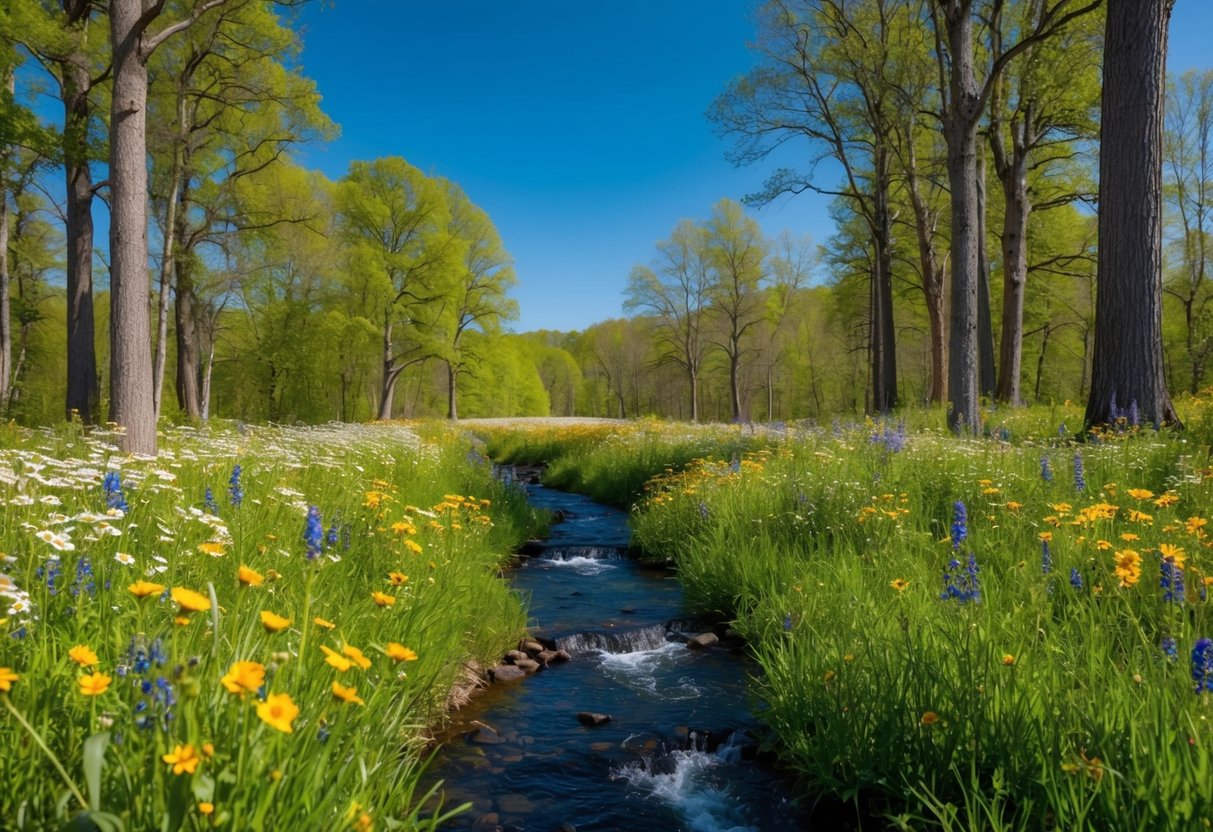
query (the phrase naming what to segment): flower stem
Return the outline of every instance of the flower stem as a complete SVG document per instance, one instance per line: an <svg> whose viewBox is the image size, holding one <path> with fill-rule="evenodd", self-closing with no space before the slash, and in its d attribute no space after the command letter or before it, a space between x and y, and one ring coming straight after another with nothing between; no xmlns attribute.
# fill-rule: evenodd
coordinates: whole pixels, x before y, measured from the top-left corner
<svg viewBox="0 0 1213 832"><path fill-rule="evenodd" d="M59 760L47 745L40 735L11 702L7 693L0 693L0 700L26 730L48 757L57 771L64 781L73 795L79 802L82 809L88 810L88 804L80 791L68 774Z"/></svg>

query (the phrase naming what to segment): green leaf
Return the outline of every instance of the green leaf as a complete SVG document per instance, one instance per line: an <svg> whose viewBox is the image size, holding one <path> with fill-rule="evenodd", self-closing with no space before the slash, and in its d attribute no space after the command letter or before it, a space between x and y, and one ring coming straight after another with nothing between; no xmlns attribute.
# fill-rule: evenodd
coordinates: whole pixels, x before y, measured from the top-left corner
<svg viewBox="0 0 1213 832"><path fill-rule="evenodd" d="M108 731L90 736L85 742L83 748L83 766L88 794L90 811L99 812L101 805L101 783L105 760L105 753L110 737Z"/></svg>

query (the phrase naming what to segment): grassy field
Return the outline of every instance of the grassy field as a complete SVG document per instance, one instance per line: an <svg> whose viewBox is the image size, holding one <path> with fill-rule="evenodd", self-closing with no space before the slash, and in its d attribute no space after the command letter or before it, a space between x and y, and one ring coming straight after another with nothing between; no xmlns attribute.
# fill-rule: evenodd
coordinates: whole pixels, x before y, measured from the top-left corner
<svg viewBox="0 0 1213 832"><path fill-rule="evenodd" d="M469 660L492 661L523 629L526 615L497 572L516 544L535 531L536 520L518 492L502 488L465 438L442 429L381 426L176 430L165 436L158 460L123 457L105 433L4 429L0 436L0 475L3 620L0 629L0 815L5 829L358 829L429 828L438 820L420 817L418 751Z"/></svg>
<svg viewBox="0 0 1213 832"><path fill-rule="evenodd" d="M905 829L1182 830L1208 828L1213 814L1213 618L1207 593L1213 581L1213 472L1209 459L1213 406L1206 398L1183 403L1186 431L1161 434L1126 417L1112 429L1078 443L1069 429L1082 424L1078 408L991 411L981 438L950 437L938 411L907 412L905 421L772 429L651 424L489 432L490 452L503 459L551 462L549 480L632 508L636 539L652 557L676 561L689 598L700 611L736 620L763 669L756 683L773 748L800 774L804 796L829 795Z"/></svg>

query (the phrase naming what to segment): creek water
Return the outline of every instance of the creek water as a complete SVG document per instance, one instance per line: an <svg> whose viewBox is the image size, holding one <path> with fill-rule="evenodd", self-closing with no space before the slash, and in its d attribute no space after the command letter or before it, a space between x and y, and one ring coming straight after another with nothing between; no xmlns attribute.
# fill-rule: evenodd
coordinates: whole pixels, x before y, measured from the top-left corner
<svg viewBox="0 0 1213 832"><path fill-rule="evenodd" d="M427 775L431 782L442 780L448 806L469 800L474 808L450 822L449 827L553 832L571 825L577 830L690 830L705 832L806 829L804 817L788 799L789 787L774 770L747 759L748 729L756 725L746 679L758 669L739 649L689 650L684 641L702 627L686 620L680 586L670 571L649 568L625 556L630 534L625 513L576 495L529 484L530 504L564 514L540 549L509 574L513 585L527 600L532 631L571 653L572 659L521 680L496 684L459 712ZM575 716L583 710L611 715L609 724L585 728Z"/></svg>

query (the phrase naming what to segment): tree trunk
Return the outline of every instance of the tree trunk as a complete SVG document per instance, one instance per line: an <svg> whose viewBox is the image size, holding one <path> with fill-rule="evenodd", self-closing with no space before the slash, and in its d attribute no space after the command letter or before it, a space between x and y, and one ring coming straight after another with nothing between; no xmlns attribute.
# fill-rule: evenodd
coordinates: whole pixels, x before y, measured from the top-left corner
<svg viewBox="0 0 1213 832"><path fill-rule="evenodd" d="M1114 422L1113 399L1124 408L1135 402L1143 420L1161 425L1179 424L1166 387L1161 334L1162 218L1161 167L1162 163L1166 45L1172 0L1107 0L1100 148L1099 235L1095 336L1091 388L1084 421L1087 427Z"/></svg>
<svg viewBox="0 0 1213 832"><path fill-rule="evenodd" d="M699 422L699 416L698 372L696 367L690 366L688 369L688 376L690 391L690 418L692 422Z"/></svg>
<svg viewBox="0 0 1213 832"><path fill-rule="evenodd" d="M162 412L163 384L167 354L168 323L171 286L175 270L175 250L179 225L184 226L184 222L178 223L178 201L182 202L180 214L184 221L184 206L188 185L182 185L185 174L184 145L188 134L185 123L186 105L184 90L178 88L177 99L177 134L173 143L170 171L170 190L166 203L166 214L164 227L159 294L157 313L157 332L153 371L154 384L153 391L155 417L159 419Z"/></svg>
<svg viewBox="0 0 1213 832"><path fill-rule="evenodd" d="M980 116L980 94L974 74L973 24L967 4L960 4L959 13L949 12L947 31L950 53L950 98L943 131L947 144L947 168L951 194L952 262L951 329L949 351L949 426L956 432L979 431L978 344L978 251L980 243L978 239L976 129Z"/></svg>
<svg viewBox="0 0 1213 832"><path fill-rule="evenodd" d="M1034 389L1034 401L1039 403L1041 398L1041 388L1043 369L1045 362L1047 349L1051 333L1051 329L1047 324L1043 329L1041 346L1037 361Z"/></svg>
<svg viewBox="0 0 1213 832"><path fill-rule="evenodd" d="M897 406L896 356L892 290L892 243L891 216L888 203L889 187L888 162L887 155L879 146L874 155L876 163L876 184L874 190L874 258L871 321L872 410L884 414Z"/></svg>
<svg viewBox="0 0 1213 832"><path fill-rule="evenodd" d="M1016 148L1010 167L1002 179L1005 207L1001 246L1003 257L1003 303L999 352L998 384L995 394L996 400L1017 406L1022 404L1021 384L1024 299L1027 275L1027 227L1031 208L1027 188L1027 156Z"/></svg>
<svg viewBox="0 0 1213 832"><path fill-rule="evenodd" d="M979 143L977 157L977 228L976 233L978 262L977 279L978 299L977 304L978 320L977 324L979 357L979 391L982 396L993 397L996 385L995 356L990 300L990 269L987 251L987 237L986 230L987 202L985 156Z"/></svg>
<svg viewBox="0 0 1213 832"><path fill-rule="evenodd" d="M382 421L390 420L392 416L395 383L399 375L399 371L395 367L392 336L393 332L393 326L390 309L385 312L383 335L382 373L380 389L378 419Z"/></svg>
<svg viewBox="0 0 1213 832"><path fill-rule="evenodd" d="M906 178L914 216L921 274L930 335L930 360L931 378L928 398L931 403L943 402L946 396L946 338L945 329L944 268L933 242L934 222L924 197L919 188L916 155L913 145L913 132L912 127L909 133Z"/></svg>
<svg viewBox="0 0 1213 832"><path fill-rule="evenodd" d="M452 421L458 420L457 403L457 369L451 361L446 362L448 381L448 411L447 418Z"/></svg>
<svg viewBox="0 0 1213 832"><path fill-rule="evenodd" d="M148 295L146 104L148 78L140 28L143 5L137 0L112 0L110 11L111 43L113 47L113 82L110 129L111 222L110 227L111 283L111 389L110 418L125 430L121 448L130 453L155 455L157 450Z"/></svg>
<svg viewBox="0 0 1213 832"><path fill-rule="evenodd" d="M66 331L67 368L65 412L68 419L74 415L87 424L95 423L99 417L100 396L96 354L92 272L93 234L92 206L94 191L86 148L90 110L89 95L91 83L87 58L83 53L73 53L62 63L65 122L63 141L66 196L65 226L66 246Z"/></svg>
<svg viewBox="0 0 1213 832"><path fill-rule="evenodd" d="M211 404L212 377L214 362L214 345L213 339L208 348L207 358L203 370L202 375L200 405L200 419L205 422L209 419Z"/></svg>
<svg viewBox="0 0 1213 832"><path fill-rule="evenodd" d="M742 417L742 412L739 377L740 353L736 339L734 339L729 355L730 365L730 398L732 413L732 421L739 422Z"/></svg>
<svg viewBox="0 0 1213 832"><path fill-rule="evenodd" d="M0 416L7 416L11 399L13 381L12 366L11 310L9 257L9 197L8 184L10 157L9 147L0 147ZM2 88L5 95L12 97L15 87L15 74L10 66L3 71Z"/></svg>
<svg viewBox="0 0 1213 832"><path fill-rule="evenodd" d="M191 257L185 256L176 259L174 266L176 277L175 323L177 354L176 359L176 391L179 405L188 418L192 420L204 418L201 407L198 381L200 370L200 353L195 315L195 295L192 277L194 264Z"/></svg>

